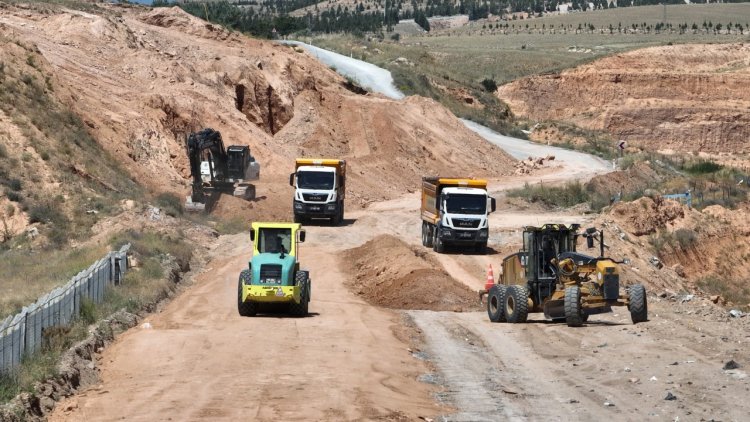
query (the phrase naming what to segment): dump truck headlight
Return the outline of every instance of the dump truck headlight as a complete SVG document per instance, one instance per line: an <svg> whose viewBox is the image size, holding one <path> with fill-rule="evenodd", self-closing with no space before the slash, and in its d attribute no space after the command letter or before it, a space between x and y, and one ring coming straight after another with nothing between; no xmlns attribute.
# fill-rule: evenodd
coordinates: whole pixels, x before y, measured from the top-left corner
<svg viewBox="0 0 750 422"><path fill-rule="evenodd" d="M484 239L488 238L488 230L480 230L479 233L479 237L480 239Z"/></svg>
<svg viewBox="0 0 750 422"><path fill-rule="evenodd" d="M302 210L303 208L303 207L302 203L296 202L295 200L294 205L294 209L297 210Z"/></svg>
<svg viewBox="0 0 750 422"><path fill-rule="evenodd" d="M336 208L336 204L334 203L332 204L327 204L326 206L326 210L330 211L334 211Z"/></svg>

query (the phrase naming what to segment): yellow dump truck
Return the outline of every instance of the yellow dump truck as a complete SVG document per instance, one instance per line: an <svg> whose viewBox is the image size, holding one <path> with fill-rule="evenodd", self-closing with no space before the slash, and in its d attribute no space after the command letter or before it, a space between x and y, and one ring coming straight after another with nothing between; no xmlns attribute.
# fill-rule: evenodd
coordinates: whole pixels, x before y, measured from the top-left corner
<svg viewBox="0 0 750 422"><path fill-rule="evenodd" d="M489 236L489 213L495 211L496 204L495 199L489 196L487 192L487 181L478 179L468 178L424 177L422 185L422 201L421 208L422 230L422 244L427 247L431 247L438 253L444 252L446 245L457 245L465 248L469 247L480 253L485 253Z"/></svg>
<svg viewBox="0 0 750 422"><path fill-rule="evenodd" d="M335 225L342 224L344 217L344 209L346 170L346 160L332 159L321 159L299 158L295 162L295 172L290 175L289 184L295 188L293 204L294 222L299 223L312 218L327 218Z"/></svg>

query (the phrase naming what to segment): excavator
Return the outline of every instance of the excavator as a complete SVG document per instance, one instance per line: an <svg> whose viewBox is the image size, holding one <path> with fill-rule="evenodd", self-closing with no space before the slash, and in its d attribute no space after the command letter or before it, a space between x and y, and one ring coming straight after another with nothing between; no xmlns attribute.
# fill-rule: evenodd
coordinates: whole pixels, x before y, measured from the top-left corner
<svg viewBox="0 0 750 422"><path fill-rule="evenodd" d="M253 157L248 146L232 145L225 149L221 135L217 130L206 128L200 131L189 134L186 141L186 148L191 170L192 186L192 194L186 198L185 209L196 212L211 210L206 204L213 204L221 193L229 194L249 200L255 197L254 186L247 182L258 180L260 171L260 165Z"/></svg>

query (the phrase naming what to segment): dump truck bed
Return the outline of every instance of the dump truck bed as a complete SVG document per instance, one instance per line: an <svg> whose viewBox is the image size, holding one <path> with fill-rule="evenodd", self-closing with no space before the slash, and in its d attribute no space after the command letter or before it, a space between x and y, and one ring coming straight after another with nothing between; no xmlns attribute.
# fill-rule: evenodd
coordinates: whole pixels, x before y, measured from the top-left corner
<svg viewBox="0 0 750 422"><path fill-rule="evenodd" d="M299 167L306 166L314 166L335 167L338 175L344 176L346 171L346 161L338 159L331 159L309 158L299 158L295 160L295 172Z"/></svg>

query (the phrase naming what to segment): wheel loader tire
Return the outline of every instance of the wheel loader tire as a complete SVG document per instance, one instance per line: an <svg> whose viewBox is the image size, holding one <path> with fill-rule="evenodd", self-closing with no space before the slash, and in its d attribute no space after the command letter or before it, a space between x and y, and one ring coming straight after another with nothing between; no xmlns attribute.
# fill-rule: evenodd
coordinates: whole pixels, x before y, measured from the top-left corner
<svg viewBox="0 0 750 422"><path fill-rule="evenodd" d="M487 307L488 316L491 322L506 322L506 317L504 308L506 291L506 286L502 285L493 285L488 292Z"/></svg>
<svg viewBox="0 0 750 422"><path fill-rule="evenodd" d="M243 302L242 299L243 284L250 284L251 280L251 275L249 270L243 270L240 274L238 284L238 311L239 315L245 317L252 316L256 315L258 311L256 303L250 302Z"/></svg>
<svg viewBox="0 0 750 422"><path fill-rule="evenodd" d="M579 286L572 286L565 289L564 305L565 316L567 325L571 327L577 327L582 326L584 321L581 306L581 294Z"/></svg>
<svg viewBox="0 0 750 422"><path fill-rule="evenodd" d="M645 288L642 284L631 285L629 289L629 308L631 315L632 322L635 324L640 322L644 322L648 320L647 303L647 298Z"/></svg>
<svg viewBox="0 0 750 422"><path fill-rule="evenodd" d="M518 285L513 285L508 287L505 293L504 310L507 322L512 323L523 323L527 321L528 313L528 302L529 292L526 286Z"/></svg>
<svg viewBox="0 0 750 422"><path fill-rule="evenodd" d="M308 273L303 271L299 271L295 273L295 285L302 286L301 297L300 303L291 302L290 307L290 313L295 316L302 317L307 316L309 312L310 290Z"/></svg>

